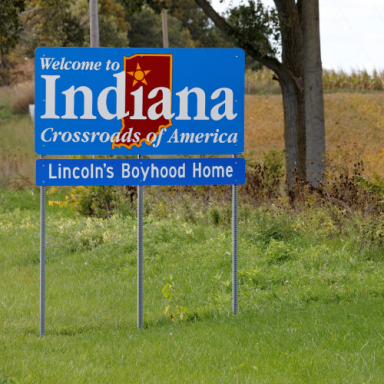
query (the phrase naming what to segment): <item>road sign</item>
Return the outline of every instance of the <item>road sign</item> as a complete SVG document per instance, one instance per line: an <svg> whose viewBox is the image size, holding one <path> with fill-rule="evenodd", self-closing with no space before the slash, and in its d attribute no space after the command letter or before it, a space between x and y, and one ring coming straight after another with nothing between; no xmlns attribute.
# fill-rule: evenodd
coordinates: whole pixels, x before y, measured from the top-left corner
<svg viewBox="0 0 384 384"><path fill-rule="evenodd" d="M244 148L244 52L240 49L161 49L115 48L38 48L35 53L35 149L38 154L47 155L135 155L139 154L154 155L196 154L241 154Z"/></svg>
<svg viewBox="0 0 384 384"><path fill-rule="evenodd" d="M245 160L241 158L198 158L192 159L187 159L51 159L36 160L36 183L40 186L90 186L113 185L216 185L245 184Z"/></svg>

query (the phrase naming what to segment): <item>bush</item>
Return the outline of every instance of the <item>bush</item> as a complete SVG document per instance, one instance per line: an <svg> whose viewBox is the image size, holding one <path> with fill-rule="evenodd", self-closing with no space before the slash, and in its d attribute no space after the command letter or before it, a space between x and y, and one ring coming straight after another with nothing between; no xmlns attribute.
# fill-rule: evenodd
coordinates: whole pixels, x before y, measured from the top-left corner
<svg viewBox="0 0 384 384"><path fill-rule="evenodd" d="M91 216L99 218L108 218L114 213L118 213L124 217L127 216L133 216L134 212L132 208L133 203L130 197L132 197L129 190L126 194L124 188L112 186L92 186L90 187L76 187L71 190L71 203L82 216Z"/></svg>
<svg viewBox="0 0 384 384"><path fill-rule="evenodd" d="M267 262L270 264L280 263L285 262L291 259L292 253L290 247L283 242L281 241L277 241L273 239L272 238L266 252L267 260Z"/></svg>

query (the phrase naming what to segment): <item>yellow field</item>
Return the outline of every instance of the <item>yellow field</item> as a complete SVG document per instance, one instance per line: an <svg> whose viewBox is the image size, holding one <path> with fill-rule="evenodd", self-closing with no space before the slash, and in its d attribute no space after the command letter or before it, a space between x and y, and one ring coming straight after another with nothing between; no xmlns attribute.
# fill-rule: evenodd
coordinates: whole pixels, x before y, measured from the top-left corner
<svg viewBox="0 0 384 384"><path fill-rule="evenodd" d="M334 93L325 95L326 138L327 154L333 154L347 150L352 150L356 142L358 152L361 151L363 160L371 162L369 168L371 172L377 172L384 177L384 93ZM283 132L283 112L281 95L245 95L245 113L246 117L245 130L245 154L247 158L260 159L264 153L274 148L279 149L284 149ZM28 176L33 176L35 158L33 136L33 125L27 115L14 115L4 119L0 119L0 180L6 176L21 174ZM340 144L340 149L336 148Z"/></svg>
<svg viewBox="0 0 384 384"><path fill-rule="evenodd" d="M334 93L325 95L326 150L329 155L346 150L353 150L355 143L357 150L361 153L364 160L370 163L369 169L384 176L384 93ZM245 157L260 158L263 153L273 148L284 149L283 131L284 127L282 100L281 95L246 95L245 100L245 113L246 117L245 130Z"/></svg>

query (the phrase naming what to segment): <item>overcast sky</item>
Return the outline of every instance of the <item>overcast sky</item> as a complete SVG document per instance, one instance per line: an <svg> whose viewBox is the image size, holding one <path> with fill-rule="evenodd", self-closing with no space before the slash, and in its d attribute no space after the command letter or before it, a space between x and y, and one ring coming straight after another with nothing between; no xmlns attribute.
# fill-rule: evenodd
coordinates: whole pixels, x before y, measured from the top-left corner
<svg viewBox="0 0 384 384"><path fill-rule="evenodd" d="M352 69L366 69L371 72L375 68L379 70L384 70L384 0L320 0L320 22L322 57L323 67L327 69L342 69L349 72ZM213 7L220 13L224 12L230 4L236 5L240 4L240 0L226 0L222 3L218 0L212 0ZM263 0L263 4L273 6L273 0Z"/></svg>

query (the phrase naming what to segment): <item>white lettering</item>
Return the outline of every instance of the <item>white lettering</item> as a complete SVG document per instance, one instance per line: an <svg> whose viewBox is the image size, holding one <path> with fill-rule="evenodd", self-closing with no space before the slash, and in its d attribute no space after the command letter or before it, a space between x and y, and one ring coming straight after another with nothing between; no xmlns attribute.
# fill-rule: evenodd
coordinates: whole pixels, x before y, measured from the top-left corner
<svg viewBox="0 0 384 384"><path fill-rule="evenodd" d="M79 179L80 177L81 176L76 176L76 173L74 173L78 170L80 170L80 168L78 167L74 167L73 170L73 176L75 179Z"/></svg>
<svg viewBox="0 0 384 384"><path fill-rule="evenodd" d="M157 167L156 168L152 162L151 167L151 177L153 178L157 177L155 178L159 178L159 169ZM154 176L154 172L156 172L156 176Z"/></svg>
<svg viewBox="0 0 384 384"><path fill-rule="evenodd" d="M141 168L143 175L143 179L145 182L148 172L149 172L149 168L148 166L145 170L142 166Z"/></svg>
<svg viewBox="0 0 384 384"><path fill-rule="evenodd" d="M193 163L193 177L195 178L196 176L195 175L197 171L199 174L199 176L197 177L201 178L201 163L199 163L199 167L197 168L195 167L195 163Z"/></svg>
<svg viewBox="0 0 384 384"><path fill-rule="evenodd" d="M140 173L139 168L135 167L133 167L132 170L132 175L134 178L138 178Z"/></svg>
<svg viewBox="0 0 384 384"><path fill-rule="evenodd" d="M228 139L228 143L236 143L238 141L237 138L237 133L233 133L229 135Z"/></svg>
<svg viewBox="0 0 384 384"><path fill-rule="evenodd" d="M233 92L231 89L227 88L222 88L218 89L212 94L211 99L215 100L219 97L222 92L224 92L225 96L225 97L224 101L218 104L212 108L211 113L211 118L216 121L217 121L223 118L223 117L227 117L228 120L233 120L237 115L238 114L233 114ZM219 111L220 107L224 105L224 114L220 114Z"/></svg>
<svg viewBox="0 0 384 384"><path fill-rule="evenodd" d="M41 63L43 71L45 69L49 69L54 59L55 58L41 58Z"/></svg>
<svg viewBox="0 0 384 384"><path fill-rule="evenodd" d="M46 83L45 109L45 114L40 117L43 119L59 119L60 117L56 115L55 110L55 85L56 79L60 78L59 74L55 76L49 75L43 75L42 78L45 79Z"/></svg>
<svg viewBox="0 0 384 384"><path fill-rule="evenodd" d="M52 164L49 164L49 178L52 179L56 179L57 177L58 176L53 176L52 173Z"/></svg>
<svg viewBox="0 0 384 384"><path fill-rule="evenodd" d="M221 166L213 166L212 169L212 177L215 177L215 169L216 171L216 177L224 177L224 168ZM220 175L220 170L222 174L222 176L220 176Z"/></svg>
<svg viewBox="0 0 384 384"><path fill-rule="evenodd" d="M168 175L168 169L166 167L162 167L160 171L160 173L161 177L166 178Z"/></svg>
<svg viewBox="0 0 384 384"><path fill-rule="evenodd" d="M107 178L113 178L114 174L113 172L113 168L111 167L107 167L107 174L108 172Z"/></svg>
<svg viewBox="0 0 384 384"><path fill-rule="evenodd" d="M178 131L176 128L173 134L172 134L170 138L167 142L168 143L172 143L172 140L171 142L172 138L174 141L173 143L179 143L178 138Z"/></svg>
<svg viewBox="0 0 384 384"><path fill-rule="evenodd" d="M148 118L144 116L143 115L143 88L141 85L141 87L136 90L136 91L130 93L134 96L134 115L130 117L130 119L139 120L143 120Z"/></svg>
<svg viewBox="0 0 384 384"><path fill-rule="evenodd" d="M203 170L203 174L205 178L206 176L206 178L210 176L211 172L210 167L206 166L208 167L204 167Z"/></svg>
<svg viewBox="0 0 384 384"><path fill-rule="evenodd" d="M179 178L185 178L185 163L183 163L183 165L179 167L178 172L178 174Z"/></svg>
<svg viewBox="0 0 384 384"><path fill-rule="evenodd" d="M226 169L226 176L228 177L232 177L233 169L231 166L228 166Z"/></svg>
<svg viewBox="0 0 384 384"><path fill-rule="evenodd" d="M179 112L179 116L175 120L191 120L188 114L188 97L191 92L195 93L197 98L197 114L194 118L194 120L210 120L205 114L205 92L200 88L192 88L189 92L187 87L181 91L175 94L180 97Z"/></svg>
<svg viewBox="0 0 384 384"><path fill-rule="evenodd" d="M162 92L162 99L158 102L154 104L149 108L148 113L148 117L152 120L156 120L162 116L166 119L171 119L175 115L171 113L171 94L169 89L164 87L154 88L149 94L147 98L152 99L158 94L159 90ZM162 109L161 113L156 112L157 107L161 105Z"/></svg>
<svg viewBox="0 0 384 384"><path fill-rule="evenodd" d="M130 165L125 163L123 163L122 166L122 178L129 178L130 176Z"/></svg>
<svg viewBox="0 0 384 384"><path fill-rule="evenodd" d="M194 133L190 133L188 132L186 133L181 133L180 142L182 143L184 142L189 143L187 142L193 143L194 141Z"/></svg>
<svg viewBox="0 0 384 384"><path fill-rule="evenodd" d="M100 136L100 141L103 143L107 142L108 140L109 142L110 136L108 132L103 132ZM102 137L106 136L105 137L105 138Z"/></svg>
<svg viewBox="0 0 384 384"><path fill-rule="evenodd" d="M48 128L44 130L41 135L41 140L45 142L50 142L52 139L51 138L48 140L45 139L45 133L50 130L53 132L53 128Z"/></svg>
<svg viewBox="0 0 384 384"><path fill-rule="evenodd" d="M171 178L175 178L177 174L177 171L175 167L171 167L169 171L169 175Z"/></svg>
<svg viewBox="0 0 384 384"><path fill-rule="evenodd" d="M75 94L78 92L82 92L84 97L84 114L79 119L96 119L92 112L92 101L93 97L92 92L88 87L82 86L76 89L73 85L72 87L62 93L66 96L66 112L64 116L61 117L64 119L77 119L78 117L74 114Z"/></svg>
<svg viewBox="0 0 384 384"><path fill-rule="evenodd" d="M129 115L129 112L125 112L125 72L121 70L121 72L113 75L116 79L117 86L115 87L111 86L104 89L100 94L98 98L98 109L101 116L102 117L107 120L110 120L114 118L121 119ZM114 91L116 94L116 113L112 114L108 109L107 104L107 98L110 91ZM99 61L94 68L97 69L96 67Z"/></svg>
<svg viewBox="0 0 384 384"><path fill-rule="evenodd" d="M83 167L81 171L81 176L85 179L89 177L89 172L88 168L84 167Z"/></svg>

